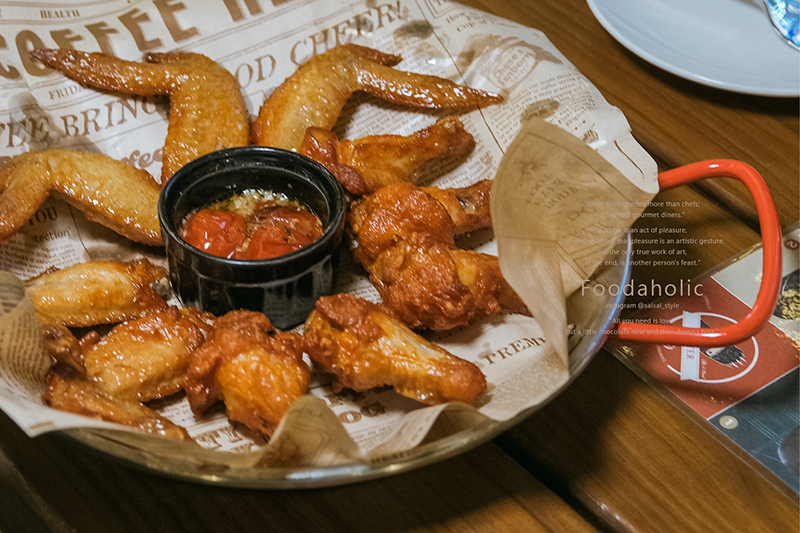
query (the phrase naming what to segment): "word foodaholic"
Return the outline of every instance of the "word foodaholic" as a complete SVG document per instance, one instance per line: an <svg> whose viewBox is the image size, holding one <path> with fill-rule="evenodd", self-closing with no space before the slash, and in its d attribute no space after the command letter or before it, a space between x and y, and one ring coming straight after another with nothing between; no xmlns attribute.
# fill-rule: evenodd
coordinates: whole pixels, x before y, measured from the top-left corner
<svg viewBox="0 0 800 533"><path fill-rule="evenodd" d="M617 284L604 285L599 283L593 283L589 280L582 280L581 295L585 295L591 293L600 296L607 294L613 296L620 294L627 296L657 297L688 296L694 295L699 296L703 296L703 283L692 284L690 280L682 280L678 283L662 284L654 280L649 283L637 283L632 278L629 282L621 286Z"/></svg>

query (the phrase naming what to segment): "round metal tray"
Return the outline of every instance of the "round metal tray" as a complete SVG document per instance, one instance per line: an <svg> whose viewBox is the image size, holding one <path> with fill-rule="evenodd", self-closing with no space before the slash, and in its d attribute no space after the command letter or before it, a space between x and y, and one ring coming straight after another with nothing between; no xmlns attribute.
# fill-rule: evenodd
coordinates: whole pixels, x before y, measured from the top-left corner
<svg viewBox="0 0 800 533"><path fill-rule="evenodd" d="M216 464L199 464L195 461L182 460L180 450L187 444L179 441L164 443L164 453L146 452L108 437L115 431L91 429L74 429L61 432L67 438L132 465L155 473L203 483L230 487L268 489L292 489L341 485L376 479L404 472L446 459L471 449L491 439L530 416L563 391L583 370L601 347L618 316L624 297L621 290L615 295L596 295L594 291L573 294L567 301L568 317L576 332L570 337L569 368L569 379L543 402L520 413L511 419L501 422L487 420L469 428L436 440L424 443L402 454L324 467L278 468L245 468L227 467ZM630 266L626 260L617 260L597 271L592 278L592 284L622 287L630 280ZM623 253L613 257L630 257L631 240L628 234L625 242L617 246Z"/></svg>

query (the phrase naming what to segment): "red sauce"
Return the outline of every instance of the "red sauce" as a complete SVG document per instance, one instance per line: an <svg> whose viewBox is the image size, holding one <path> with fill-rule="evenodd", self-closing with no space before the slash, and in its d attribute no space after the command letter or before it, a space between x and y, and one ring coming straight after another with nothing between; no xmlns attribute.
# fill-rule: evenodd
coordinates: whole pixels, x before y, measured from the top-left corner
<svg viewBox="0 0 800 533"><path fill-rule="evenodd" d="M232 258L246 237L247 224L243 216L233 212L210 209L201 209L188 217L182 228L182 236L185 241L199 249L214 255L228 258Z"/></svg>
<svg viewBox="0 0 800 533"><path fill-rule="evenodd" d="M282 205L274 200L259 201L251 211L248 207L248 202L244 202L245 208L239 206L226 211L225 206L237 204L235 202L223 203L199 210L189 215L181 227L181 236L187 243L211 254L231 259L250 260L273 258L293 252L313 242L323 234L323 228L321 222L313 213L293 202L286 202Z"/></svg>

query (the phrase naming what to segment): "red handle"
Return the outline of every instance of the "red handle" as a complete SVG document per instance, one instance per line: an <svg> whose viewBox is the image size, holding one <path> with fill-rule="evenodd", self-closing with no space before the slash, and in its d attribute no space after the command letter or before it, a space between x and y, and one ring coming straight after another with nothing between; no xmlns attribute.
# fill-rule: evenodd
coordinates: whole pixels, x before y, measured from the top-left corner
<svg viewBox="0 0 800 533"><path fill-rule="evenodd" d="M615 341L633 341L673 345L704 347L729 346L748 338L758 332L770 319L779 293L782 269L781 248L781 229L771 194L765 182L758 172L747 164L733 160L709 160L688 165L660 173L658 179L661 191L708 178L725 177L736 179L747 187L755 201L760 226L763 245L763 275L756 301L747 316L735 324L717 328L691 328L669 325L621 322L617 331L610 336Z"/></svg>

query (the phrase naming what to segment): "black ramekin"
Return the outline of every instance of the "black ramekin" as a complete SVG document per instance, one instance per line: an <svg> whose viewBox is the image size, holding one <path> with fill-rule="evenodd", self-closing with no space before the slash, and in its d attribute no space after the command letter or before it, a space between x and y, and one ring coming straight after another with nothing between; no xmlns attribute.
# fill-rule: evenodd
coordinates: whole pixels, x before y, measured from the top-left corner
<svg viewBox="0 0 800 533"><path fill-rule="evenodd" d="M343 189L327 169L313 160L293 152L274 148L249 146L222 150L202 156L179 169L168 181L161 191L158 208L162 235L165 245L171 284L183 304L209 312L219 316L237 308L263 312L277 328L287 329L302 323L314 307L316 300L332 291L338 265L338 248L343 236L346 205ZM308 207L323 223L324 233L316 241L294 252L275 258L260 260L232 260L206 253L186 243L179 235L179 229L185 218L191 211L249 189L263 189L283 193Z"/></svg>

